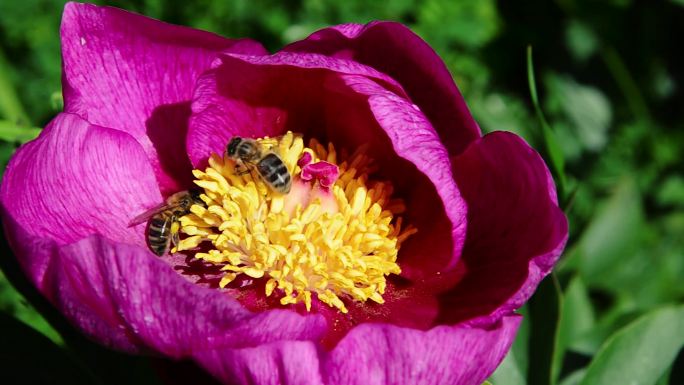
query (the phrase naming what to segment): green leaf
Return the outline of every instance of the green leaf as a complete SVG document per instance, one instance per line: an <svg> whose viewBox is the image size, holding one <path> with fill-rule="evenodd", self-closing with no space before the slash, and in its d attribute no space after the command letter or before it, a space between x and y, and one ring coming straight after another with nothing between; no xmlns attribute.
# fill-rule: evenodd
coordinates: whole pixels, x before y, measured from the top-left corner
<svg viewBox="0 0 684 385"><path fill-rule="evenodd" d="M446 0L430 0L420 4L418 14L419 30L424 31L437 39L437 46L445 45L454 41L467 48L477 48L484 45L496 36L500 24L495 0L483 0L471 2L461 2ZM426 36L434 44L433 40Z"/></svg>
<svg viewBox="0 0 684 385"><path fill-rule="evenodd" d="M16 149L16 145L13 143L11 143L0 140L0 174L1 176L9 160L14 153Z"/></svg>
<svg viewBox="0 0 684 385"><path fill-rule="evenodd" d="M604 344L590 364L581 385L608 384L652 385L659 379L671 364L684 344L684 306L662 308L651 312L635 321L616 333Z"/></svg>
<svg viewBox="0 0 684 385"><path fill-rule="evenodd" d="M589 356L594 356L608 338L620 329L636 319L640 314L634 308L633 302L620 297L617 302L604 311L597 319L593 327L588 331L579 336L576 340L572 341L571 348L576 351Z"/></svg>
<svg viewBox="0 0 684 385"><path fill-rule="evenodd" d="M54 91L50 96L50 104L54 112L59 112L63 110L64 104L63 95L61 91Z"/></svg>
<svg viewBox="0 0 684 385"><path fill-rule="evenodd" d="M684 207L684 177L677 175L673 175L666 179L661 185L656 194L657 203L662 206L670 206L668 205Z"/></svg>
<svg viewBox="0 0 684 385"><path fill-rule="evenodd" d="M490 378L492 382L498 385L526 385L525 377L524 376L516 361L515 352L512 348L502 362Z"/></svg>
<svg viewBox="0 0 684 385"><path fill-rule="evenodd" d="M598 48L599 44L598 40L595 34L588 25L576 20L572 20L569 24L565 32L566 43L570 51L577 60L584 61L594 54Z"/></svg>
<svg viewBox="0 0 684 385"><path fill-rule="evenodd" d="M551 74L545 77L545 82L555 102L568 120L571 132L583 147L592 151L598 151L604 147L608 140L607 133L612 121L612 111L610 103L606 96L598 88L578 83L569 76L564 76Z"/></svg>
<svg viewBox="0 0 684 385"><path fill-rule="evenodd" d="M592 220L584 232L579 242L579 250L582 260L580 271L585 282L613 291L619 284L630 284L626 282L622 282L619 278L620 267L636 253L642 233L643 213L641 198L633 179L627 176L620 180L613 194Z"/></svg>
<svg viewBox="0 0 684 385"><path fill-rule="evenodd" d="M548 123L543 113L538 100L532 55L532 46L527 46L527 68L528 82L531 99L542 128L542 134L545 145L545 151L549 158L553 172L557 180L559 187L559 195L564 198L566 189L565 160L560 146L557 140L554 132Z"/></svg>
<svg viewBox="0 0 684 385"><path fill-rule="evenodd" d="M0 139L8 142L15 143L24 143L35 138L40 134L41 130L40 128L28 127L22 127L9 120L0 120Z"/></svg>
<svg viewBox="0 0 684 385"><path fill-rule="evenodd" d="M588 291L580 276L575 276L568 284L563 294L562 311L559 329L558 350L558 361L554 368L553 377L559 379L563 353L569 347L574 347L580 337L592 330L595 324L595 317L594 310L590 301Z"/></svg>
<svg viewBox="0 0 684 385"><path fill-rule="evenodd" d="M554 373L558 372L557 366L562 363L562 351L558 349L560 317L562 313L562 297L559 285L554 274L551 274L542 281L528 304L530 319L529 364L527 379L529 385L552 385L556 383Z"/></svg>
<svg viewBox="0 0 684 385"><path fill-rule="evenodd" d="M522 319L512 346L505 358L490 378L492 382L498 385L526 385L526 378L527 368L529 364L528 359L530 328L530 321L528 304L519 309L517 313L521 315Z"/></svg>
<svg viewBox="0 0 684 385"><path fill-rule="evenodd" d="M4 312L23 322L50 339L54 343L58 345L63 345L63 340L59 334L26 300L7 280L1 269L0 272L0 311Z"/></svg>
<svg viewBox="0 0 684 385"><path fill-rule="evenodd" d="M579 385L586 373L586 368L582 368L573 372L564 378L560 383L560 385Z"/></svg>
<svg viewBox="0 0 684 385"><path fill-rule="evenodd" d="M600 56L623 93L627 103L630 107L635 118L651 121L652 117L648 104L638 85L621 56L615 48L609 45L604 45L600 51Z"/></svg>
<svg viewBox="0 0 684 385"><path fill-rule="evenodd" d="M526 305L521 308L518 311L522 318L514 343L505 358L490 378L493 384L500 385L526 385L526 376L528 364L529 339L530 333L530 320L528 306Z"/></svg>
<svg viewBox="0 0 684 385"><path fill-rule="evenodd" d="M675 363L666 370L657 382L656 385L669 385L671 379L670 379L673 367L677 364Z"/></svg>
<svg viewBox="0 0 684 385"><path fill-rule="evenodd" d="M519 98L503 93L491 92L479 99L469 98L469 105L472 101L472 112L478 123L484 132L491 132L497 130L513 132L522 137L533 146L534 137L531 133L528 124L530 117L525 105Z"/></svg>
<svg viewBox="0 0 684 385"><path fill-rule="evenodd" d="M30 120L22 106L19 98L9 76L10 67L6 60L2 51L0 51L0 116L11 121L26 125L30 124Z"/></svg>
<svg viewBox="0 0 684 385"><path fill-rule="evenodd" d="M514 353L515 362L521 373L526 378L529 365L529 349L530 333L531 333L529 309L528 305L525 305L516 312L522 316L522 319L515 340L511 349Z"/></svg>

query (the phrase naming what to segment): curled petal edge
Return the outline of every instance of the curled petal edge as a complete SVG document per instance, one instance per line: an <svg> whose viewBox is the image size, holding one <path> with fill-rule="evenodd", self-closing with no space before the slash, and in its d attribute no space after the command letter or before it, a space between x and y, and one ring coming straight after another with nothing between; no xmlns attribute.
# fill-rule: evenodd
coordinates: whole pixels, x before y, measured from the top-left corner
<svg viewBox="0 0 684 385"><path fill-rule="evenodd" d="M331 351L326 353L317 348L313 342L293 341L283 341L245 349L220 349L195 353L194 358L198 363L219 379L227 383L247 384L252 383L271 383L317 385L377 384L398 385L413 384L438 385L445 384L468 385L480 385L495 369L507 353L515 337L521 318L517 315L507 315L489 328L476 328L462 325L437 327L427 331L423 331L382 324L364 324L355 328Z"/></svg>
<svg viewBox="0 0 684 385"><path fill-rule="evenodd" d="M460 155L452 159L455 179L469 208L467 233L461 261L466 274L456 286L441 297L442 321L461 322L467 320L472 325L488 325L522 306L534 292L541 280L550 272L560 256L568 239L568 222L562 210L558 207L555 188L548 169L539 154L517 135L506 132L493 132L475 142Z"/></svg>

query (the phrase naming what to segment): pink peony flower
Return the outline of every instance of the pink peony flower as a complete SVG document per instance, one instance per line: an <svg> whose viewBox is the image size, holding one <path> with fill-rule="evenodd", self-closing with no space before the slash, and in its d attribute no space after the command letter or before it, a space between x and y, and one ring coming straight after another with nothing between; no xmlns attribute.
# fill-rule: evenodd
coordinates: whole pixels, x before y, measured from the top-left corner
<svg viewBox="0 0 684 385"><path fill-rule="evenodd" d="M502 360L513 340L521 318L513 312L522 306L559 257L568 236L567 221L557 204L553 181L540 156L516 135L501 131L482 136L443 62L425 42L401 24L387 22L329 27L270 56L260 44L250 40L232 40L201 31L171 25L116 9L71 3L66 6L61 26L64 108L37 139L21 147L8 165L0 191L2 214L10 244L33 283L65 316L88 336L112 348L135 353L156 353L179 359L189 357L224 382L270 384L481 384ZM309 311L299 304L284 305L264 293L264 279L247 280L244 287L218 287L210 266L197 266L190 253L158 258L146 247L145 225L128 227L131 218L174 193L193 186L193 170L212 166L211 153L222 154L231 137L257 138L281 135L289 130L352 151L362 146L375 161L378 178L392 182L395 196L404 200L403 220L419 231L403 240L396 260L401 275L385 273L376 302L355 300L343 294L337 306L329 306L313 295ZM299 203L330 197L332 184L347 171L329 158L313 164L310 153L300 165L307 170L301 180L296 172L291 197ZM264 274L244 269L236 273ZM320 192L309 189L321 182ZM332 203L331 212L343 209Z"/></svg>

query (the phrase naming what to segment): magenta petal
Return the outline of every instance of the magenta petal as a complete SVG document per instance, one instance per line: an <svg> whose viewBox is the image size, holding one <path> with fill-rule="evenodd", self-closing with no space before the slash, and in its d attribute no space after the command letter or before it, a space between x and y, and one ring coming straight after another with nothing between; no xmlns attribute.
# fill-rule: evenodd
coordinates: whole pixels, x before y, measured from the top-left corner
<svg viewBox="0 0 684 385"><path fill-rule="evenodd" d="M126 131L141 143L153 165L163 192L172 192L179 189L179 183L184 181L184 175L190 175L190 166L184 150L184 141L190 109L189 105L198 75L209 67L217 52L224 51L260 55L266 52L260 44L249 40L231 40L206 32L168 24L115 8L94 6L89 4L68 3L64 11L61 30L65 111L77 114L94 124Z"/></svg>
<svg viewBox="0 0 684 385"><path fill-rule="evenodd" d="M98 341L108 342L115 347L129 350L130 346L121 343L117 338L123 333L136 346L143 346L176 358L187 357L196 352L219 347L241 348L282 340L319 339L325 328L325 322L321 316L314 315L302 316L288 310L275 310L256 313L249 312L231 297L217 290L200 287L186 280L162 260L151 254L147 249L130 245L116 244L96 236L60 248L50 290L56 294L56 306L73 322Z"/></svg>
<svg viewBox="0 0 684 385"><path fill-rule="evenodd" d="M323 385L319 364L319 351L314 343L307 341L283 341L252 348L236 349L218 349L199 352L194 355L196 361L221 381L230 384L317 385Z"/></svg>
<svg viewBox="0 0 684 385"><path fill-rule="evenodd" d="M73 114L60 114L46 127L37 139L24 145L15 153L5 172L0 189L0 199L6 216L34 237L53 240L58 244L70 243L92 234L101 234L114 241L144 245L143 232L135 228L129 228L128 224L132 217L150 207L159 203L161 199L152 169L142 148L129 134L117 130L92 125Z"/></svg>
<svg viewBox="0 0 684 385"><path fill-rule="evenodd" d="M333 58L316 53L292 53L284 50L272 55L259 55L231 54L229 55L255 65L262 65L276 66L280 65L293 66L300 68L312 70L321 69L328 70L343 74L356 75L362 75L376 80L389 89L402 96L406 96L402 86L395 79L376 69L363 63L352 60L346 60L349 58Z"/></svg>
<svg viewBox="0 0 684 385"><path fill-rule="evenodd" d="M473 328L461 326L442 326L426 331L422 331L386 325L363 324L352 330L328 356L323 369L326 385L380 384L393 385L416 384L427 385L431 384L480 385L494 370L503 358L513 342L521 317L514 315L505 317L490 329Z"/></svg>
<svg viewBox="0 0 684 385"><path fill-rule="evenodd" d="M474 328L465 326L440 326L428 331L424 331L381 324L363 324L355 328L329 353L324 353L311 342L297 341L285 341L252 348L207 350L194 354L195 359L212 374L227 384L254 384L355 385L377 384L390 385L424 384L479 385L494 371L509 349L514 339L521 317L513 315L504 317L489 329Z"/></svg>
<svg viewBox="0 0 684 385"><path fill-rule="evenodd" d="M187 151L193 165L198 166L212 153L221 153L232 136L260 137L281 135L287 128L298 133L317 125L319 130L325 130L320 113L325 113L324 86L327 78L334 74L356 74L372 78L400 95L405 95L401 86L389 77L371 68L352 61L335 59L315 54L295 54L282 52L269 56L254 56L231 54L223 54L214 64L212 70L208 71L198 80L193 103L187 143Z"/></svg>
<svg viewBox="0 0 684 385"><path fill-rule="evenodd" d="M463 153L453 159L454 176L468 206L468 228L462 259L467 272L461 282L442 298L443 317L445 321L452 322L468 319L474 324L495 322L498 318L519 308L532 294L543 277L549 273L560 255L568 236L568 225L566 217L557 205L555 188L549 172L540 156L519 137L508 132L494 132L475 142Z"/></svg>
<svg viewBox="0 0 684 385"><path fill-rule="evenodd" d="M392 22L374 22L366 25L349 24L323 29L313 34L308 38L285 47L284 51L296 52L321 53L332 57L350 59L373 67L397 80L404 88L414 103L418 105L432 123L452 156L463 151L469 143L480 136L480 131L445 65L432 48L413 32L401 24Z"/></svg>
<svg viewBox="0 0 684 385"><path fill-rule="evenodd" d="M420 231L408 243L409 252L404 248L400 261L404 277L430 279L421 275L433 275L438 271L450 270L454 268L460 256L465 236L466 216L467 208L456 185L453 181L448 155L430 123L420 109L409 101L388 91L366 78L358 76L343 76L344 83L358 93L367 96L372 114L390 139L395 152L415 165L417 169L429 178L442 202L437 202L424 196L424 186L413 192L414 196L408 197L409 212L418 217L413 223ZM439 216L445 214L451 223L450 230L450 239L444 239L444 233L438 230ZM451 241L449 251L437 246L432 253L426 253L424 249L444 244ZM400 174L408 172L397 167ZM419 213L430 214L421 218ZM384 169L391 169L392 165L387 165ZM414 187L419 185L413 180ZM439 208L438 203L444 205Z"/></svg>

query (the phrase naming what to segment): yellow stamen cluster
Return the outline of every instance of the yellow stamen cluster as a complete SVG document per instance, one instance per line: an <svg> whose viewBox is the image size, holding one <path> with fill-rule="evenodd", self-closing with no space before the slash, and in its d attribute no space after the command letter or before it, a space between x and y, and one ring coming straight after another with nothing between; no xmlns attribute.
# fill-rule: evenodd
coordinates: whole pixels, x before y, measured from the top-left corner
<svg viewBox="0 0 684 385"><path fill-rule="evenodd" d="M314 162L322 160L337 165L338 155L331 144L325 147L313 139L307 149L301 137L288 132L284 137L258 139L259 144L267 150L277 151L293 177L293 191L285 195L273 191L254 174L235 175L235 161L213 154L209 160L209 167L204 171L194 169L195 183L205 190L201 197L207 206L193 205L190 214L181 218L181 230L186 236L178 246L177 250L194 250L204 242L211 242L210 250L195 253L196 258L219 265L226 272L219 284L223 288L241 274L257 279L266 278L265 293L269 297L277 288L283 296L279 301L284 305L303 302L310 311L313 293L321 301L346 313L347 309L342 299L349 298L360 301L372 300L382 304L387 275L401 273L396 261L401 242L417 231L410 226L402 232L401 217L394 221L392 217L406 209L400 200L390 200L392 186L387 182L369 181L368 174L374 170L371 160L362 148L350 156L340 154L339 177L330 190L323 189L314 182L304 182L298 177L302 170L296 163L305 150L311 154Z"/></svg>

